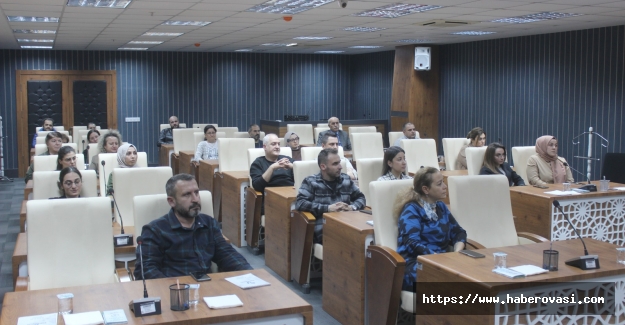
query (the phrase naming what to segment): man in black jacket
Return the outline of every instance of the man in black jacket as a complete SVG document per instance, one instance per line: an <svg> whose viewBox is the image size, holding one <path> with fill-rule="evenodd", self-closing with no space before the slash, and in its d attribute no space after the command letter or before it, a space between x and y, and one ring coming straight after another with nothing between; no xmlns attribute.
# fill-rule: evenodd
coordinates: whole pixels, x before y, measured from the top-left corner
<svg viewBox="0 0 625 325"><path fill-rule="evenodd" d="M265 152L265 156L258 157L252 164L250 170L250 176L252 180L252 187L259 192L263 192L265 187L294 186L293 161L291 157L280 155L280 141L276 134L267 134L263 140L263 147Z"/></svg>

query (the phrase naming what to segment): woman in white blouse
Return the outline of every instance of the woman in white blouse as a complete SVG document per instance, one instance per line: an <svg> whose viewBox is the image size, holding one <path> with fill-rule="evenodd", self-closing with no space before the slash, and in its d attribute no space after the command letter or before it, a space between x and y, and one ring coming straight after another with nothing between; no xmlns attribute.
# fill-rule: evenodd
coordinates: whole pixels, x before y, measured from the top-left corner
<svg viewBox="0 0 625 325"><path fill-rule="evenodd" d="M196 152L194 157L191 161L195 167L199 166L199 160L218 159L218 140L216 136L217 129L212 125L208 125L204 127L205 141L202 141L198 144Z"/></svg>

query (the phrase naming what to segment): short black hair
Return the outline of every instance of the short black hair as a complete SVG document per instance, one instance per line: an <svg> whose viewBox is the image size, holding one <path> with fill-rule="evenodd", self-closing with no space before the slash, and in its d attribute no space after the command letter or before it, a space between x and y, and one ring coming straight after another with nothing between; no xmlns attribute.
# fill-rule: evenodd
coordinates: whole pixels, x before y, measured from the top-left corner
<svg viewBox="0 0 625 325"><path fill-rule="evenodd" d="M339 138L336 135L328 132L327 133L326 132L322 138L322 144L327 144L330 137Z"/></svg>
<svg viewBox="0 0 625 325"><path fill-rule="evenodd" d="M194 176L190 175L191 174L181 173L183 174L178 174L172 177L167 181L166 186L166 193L168 197L175 197L176 193L175 187L179 180L180 181L190 181L195 180Z"/></svg>
<svg viewBox="0 0 625 325"><path fill-rule="evenodd" d="M328 157L331 153L332 154L338 155L338 150L333 148L328 148L321 150L321 151L318 156L318 166L320 167L321 164L326 164L327 166Z"/></svg>
<svg viewBox="0 0 625 325"><path fill-rule="evenodd" d="M204 133L205 133L210 129L216 130L214 131L217 132L217 130L215 126L208 124L210 125L206 125L204 128Z"/></svg>

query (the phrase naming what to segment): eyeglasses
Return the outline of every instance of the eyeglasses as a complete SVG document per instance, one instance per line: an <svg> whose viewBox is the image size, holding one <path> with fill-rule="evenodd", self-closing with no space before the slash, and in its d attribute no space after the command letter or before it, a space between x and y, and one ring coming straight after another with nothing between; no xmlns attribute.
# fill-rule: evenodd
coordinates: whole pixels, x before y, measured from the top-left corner
<svg viewBox="0 0 625 325"><path fill-rule="evenodd" d="M67 181L63 182L64 185L68 187L72 187L72 185L73 185L77 186L81 184L81 179L79 178L74 181Z"/></svg>
<svg viewBox="0 0 625 325"><path fill-rule="evenodd" d="M287 142L295 141L299 141L301 139L298 137L294 138L287 139Z"/></svg>

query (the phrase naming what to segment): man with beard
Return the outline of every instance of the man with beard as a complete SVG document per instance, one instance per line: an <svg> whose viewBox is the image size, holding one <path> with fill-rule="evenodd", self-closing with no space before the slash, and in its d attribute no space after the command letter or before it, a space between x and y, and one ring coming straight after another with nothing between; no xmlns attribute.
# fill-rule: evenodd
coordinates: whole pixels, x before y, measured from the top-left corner
<svg viewBox="0 0 625 325"><path fill-rule="evenodd" d="M250 138L254 139L255 143L255 148L263 148L263 143L260 139L260 130L259 126L255 124L251 124L248 130L248 135L249 133Z"/></svg>
<svg viewBox="0 0 625 325"><path fill-rule="evenodd" d="M210 216L200 213L201 207L198 186L193 176L188 174L178 174L169 179L166 185L167 201L172 208L169 213L143 226L142 233L143 273L146 279L181 276L187 275L191 273L210 273L211 262L215 262L218 266L220 271L248 270L252 268L247 261L226 242L216 221ZM141 279L141 263L137 262L134 274L136 279ZM137 261L139 261L139 249L136 249Z"/></svg>
<svg viewBox="0 0 625 325"><path fill-rule="evenodd" d="M170 128L167 128L160 131L159 138L157 144L158 148L159 147L163 144L172 144L173 142L173 130L179 128L179 121L177 117L178 116L172 116L169 118L169 122Z"/></svg>
<svg viewBox="0 0 625 325"><path fill-rule="evenodd" d="M56 130L53 125L54 123L53 119L49 118L46 118L43 123L42 127L38 130L41 131L56 131ZM36 138L38 137L38 133L35 133L32 142L32 147L34 148L36 144Z"/></svg>

